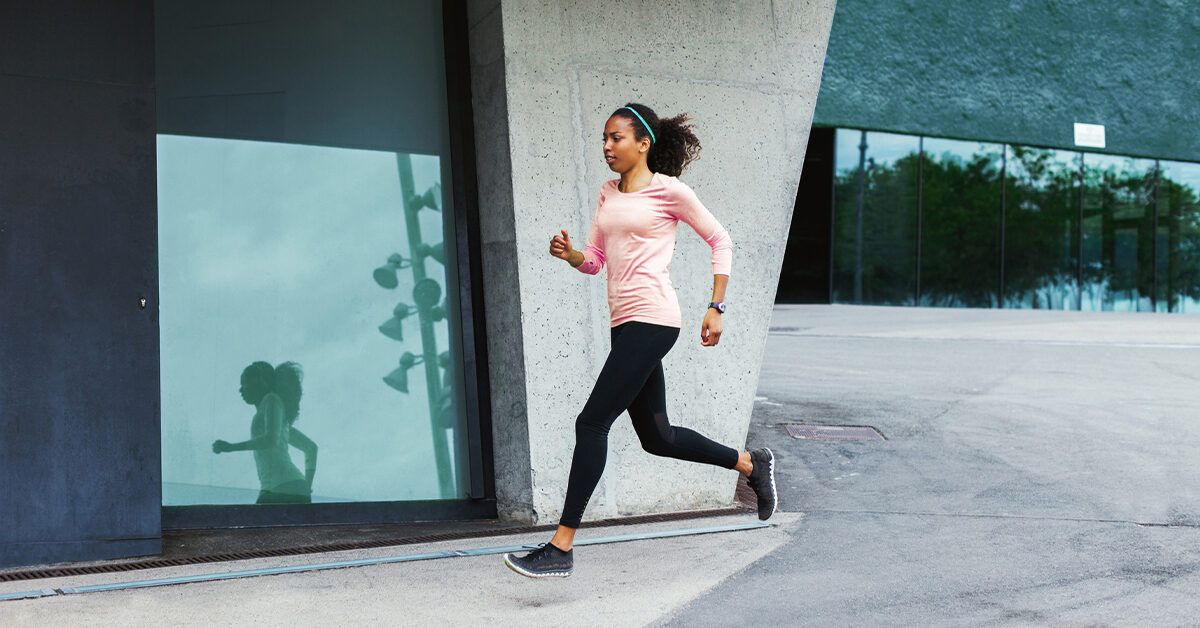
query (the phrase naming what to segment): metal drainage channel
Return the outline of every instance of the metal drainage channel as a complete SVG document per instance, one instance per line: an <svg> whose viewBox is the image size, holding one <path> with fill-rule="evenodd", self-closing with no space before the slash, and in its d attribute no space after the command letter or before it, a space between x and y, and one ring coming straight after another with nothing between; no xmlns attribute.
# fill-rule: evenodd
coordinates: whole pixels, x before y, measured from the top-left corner
<svg viewBox="0 0 1200 628"><path fill-rule="evenodd" d="M496 536L506 536L555 530L556 524L506 528L491 530L476 530L377 540L234 552L166 559L162 558L83 566L69 566L0 572L0 582L10 582L72 576L122 572L228 561L278 557L418 544ZM677 513L668 513L597 520L583 523L581 529L656 523L741 514L745 509L725 508Z"/></svg>
<svg viewBox="0 0 1200 628"><path fill-rule="evenodd" d="M153 587L190 583L237 579L251 577L406 562L470 556L477 556L535 549L541 544L521 544L515 545L485 547L353 560L192 575L72 587L48 588L0 595L0 601L8 601L56 596ZM761 521L699 528L690 528L595 538L578 541L574 545L581 546L605 544L766 528L772 524Z"/></svg>

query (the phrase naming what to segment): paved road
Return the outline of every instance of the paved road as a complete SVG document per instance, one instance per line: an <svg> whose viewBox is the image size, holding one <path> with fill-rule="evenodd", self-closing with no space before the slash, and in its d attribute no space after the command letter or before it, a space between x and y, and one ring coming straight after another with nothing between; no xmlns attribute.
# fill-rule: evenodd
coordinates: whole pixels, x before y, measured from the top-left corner
<svg viewBox="0 0 1200 628"><path fill-rule="evenodd" d="M750 445L770 445L781 460L783 508L806 513L787 527L789 542L658 623L676 626L717 626L735 617L789 625L1200 625L1200 317L1133 314L778 306L750 433ZM873 425L888 437L886 442L822 443L790 439L781 425L790 422Z"/></svg>

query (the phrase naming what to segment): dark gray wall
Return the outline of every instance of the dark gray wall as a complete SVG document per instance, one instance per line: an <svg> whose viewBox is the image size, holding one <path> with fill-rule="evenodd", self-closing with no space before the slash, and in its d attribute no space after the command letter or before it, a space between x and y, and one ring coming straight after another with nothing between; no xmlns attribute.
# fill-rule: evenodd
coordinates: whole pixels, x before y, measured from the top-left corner
<svg viewBox="0 0 1200 628"><path fill-rule="evenodd" d="M160 549L160 469L157 301L153 11L150 0L6 0L0 4L0 566L159 553Z"/></svg>
<svg viewBox="0 0 1200 628"><path fill-rule="evenodd" d="M1200 162L1200 101L1194 69L1200 65L1200 11L1192 0L1149 0L1142 2L1096 2L1092 0L1016 0L993 2L839 0L834 17L814 124L1073 148L1073 121L1106 125L1107 147L1104 152Z"/></svg>

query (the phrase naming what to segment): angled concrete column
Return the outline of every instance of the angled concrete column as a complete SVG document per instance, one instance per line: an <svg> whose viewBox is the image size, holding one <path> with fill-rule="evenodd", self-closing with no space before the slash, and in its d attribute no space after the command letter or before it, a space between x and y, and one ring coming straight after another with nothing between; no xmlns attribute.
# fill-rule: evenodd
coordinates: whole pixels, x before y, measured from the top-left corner
<svg viewBox="0 0 1200 628"><path fill-rule="evenodd" d="M565 228L581 248L590 223L599 186L613 176L601 158L601 132L609 113L629 100L648 104L661 116L690 112L703 146L701 157L681 176L730 232L735 244L722 341L717 347L700 347L699 333L712 285L708 246L685 224L680 225L671 273L684 316L680 339L665 360L669 419L737 449L744 445L786 239L814 107L835 0L789 2L554 2L471 2L474 101L493 402L497 491L502 517L553 523L560 514L574 445L574 424L609 351L609 325L604 274L588 277L548 254L549 238ZM728 470L651 456L642 450L624 414L611 431L607 468L584 518L720 507L731 504L737 474Z"/></svg>

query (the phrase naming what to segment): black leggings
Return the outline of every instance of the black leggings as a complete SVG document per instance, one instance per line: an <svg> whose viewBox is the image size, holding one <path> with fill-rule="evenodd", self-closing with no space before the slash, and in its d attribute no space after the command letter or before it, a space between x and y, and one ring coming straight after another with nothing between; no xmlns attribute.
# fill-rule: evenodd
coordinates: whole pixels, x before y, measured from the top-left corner
<svg viewBox="0 0 1200 628"><path fill-rule="evenodd" d="M673 346L680 333L680 328L637 321L629 321L611 328L611 350L583 409L575 422L576 442L560 525L578 528L585 508L603 472L606 461L608 431L618 416L627 409L642 447L651 454L735 469L739 458L739 451L715 442L688 428L671 426L667 419L665 381L661 360Z"/></svg>

